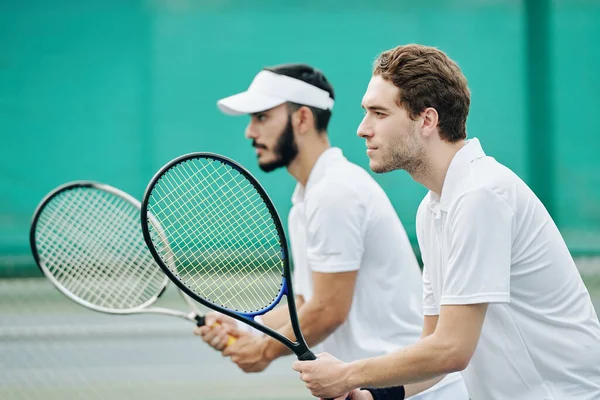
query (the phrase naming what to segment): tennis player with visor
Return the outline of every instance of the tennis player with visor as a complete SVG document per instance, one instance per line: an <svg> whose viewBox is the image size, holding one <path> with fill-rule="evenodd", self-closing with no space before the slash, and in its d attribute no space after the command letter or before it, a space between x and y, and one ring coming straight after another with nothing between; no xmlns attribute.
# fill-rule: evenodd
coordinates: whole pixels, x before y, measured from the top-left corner
<svg viewBox="0 0 600 400"><path fill-rule="evenodd" d="M227 115L250 115L245 134L255 149L260 168L267 173L283 166L297 182L288 219L289 236L294 268L293 282L301 329L310 347L320 343L324 350L347 362L389 354L418 341L423 327L421 273L404 228L390 201L382 189L365 170L347 160L340 149L330 145L327 130L334 103L333 87L319 70L305 64L286 64L260 70L246 91L217 101L218 108ZM261 372L275 359L290 353L283 345L269 337L247 329L222 315L212 313L207 315L207 325L195 330L205 341L231 359L246 372ZM433 399L468 400L466 389L459 374L452 374L415 399ZM260 322L293 339L286 307L279 307L263 316ZM239 337L234 344L227 346L228 334Z"/></svg>

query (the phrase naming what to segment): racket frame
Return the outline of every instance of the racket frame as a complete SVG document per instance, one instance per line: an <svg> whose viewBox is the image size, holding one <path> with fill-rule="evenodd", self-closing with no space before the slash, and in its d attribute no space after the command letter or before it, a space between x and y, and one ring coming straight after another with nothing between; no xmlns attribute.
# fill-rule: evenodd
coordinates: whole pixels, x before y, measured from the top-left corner
<svg viewBox="0 0 600 400"><path fill-rule="evenodd" d="M127 315L140 313L169 315L186 319L199 325L204 325L205 320L204 316L197 310L192 301L179 291L184 300L193 311L187 312L180 311L159 307L149 307L159 299L165 291L169 283L169 278L165 276L160 286L160 290L146 301L138 306L125 309L113 309L96 305L85 300L71 293L50 271L42 260L38 251L36 240L36 229L38 220L48 204L57 196L61 193L79 188L91 188L107 192L120 198L140 210L140 202L128 194L112 186L97 182L81 180L69 182L59 186L54 189L45 196L39 204L36 209L31 223L29 236L32 253L37 266L50 282L64 295L73 301L89 309L108 314Z"/></svg>
<svg viewBox="0 0 600 400"><path fill-rule="evenodd" d="M141 207L141 216L142 232L147 245L154 259L170 280L178 286L189 297L207 307L247 324L279 341L291 350L301 360L315 360L315 356L309 348L300 329L293 290L289 261L287 239L278 213L272 201L261 184L247 169L237 162L220 154L209 152L193 152L178 157L172 160L159 169L148 184L143 197ZM198 295L183 283L179 279L164 262L162 258L158 253L153 242L149 227L148 218L149 214L148 207L153 190L159 180L170 170L175 166L191 159L209 159L215 162L219 162L230 167L238 172L252 184L266 205L274 223L280 240L281 251L280 253L283 264L283 270L282 285L279 293L275 300L267 307L259 311L248 313L238 312L211 302ZM295 342L276 331L254 321L254 316L263 315L278 305L284 295L286 295L287 305L294 334L296 338Z"/></svg>

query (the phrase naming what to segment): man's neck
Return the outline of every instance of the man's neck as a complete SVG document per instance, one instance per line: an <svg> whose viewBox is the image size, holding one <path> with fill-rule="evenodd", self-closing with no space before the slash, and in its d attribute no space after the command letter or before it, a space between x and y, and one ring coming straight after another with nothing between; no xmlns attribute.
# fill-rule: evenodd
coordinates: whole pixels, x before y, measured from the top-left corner
<svg viewBox="0 0 600 400"><path fill-rule="evenodd" d="M464 139L454 143L449 143L442 141L435 143L428 155L426 162L421 170L412 172L411 177L418 182L439 196L441 196L445 179L450 165L457 152L467 143Z"/></svg>
<svg viewBox="0 0 600 400"><path fill-rule="evenodd" d="M302 186L306 186L308 180L311 172L318 159L325 151L331 147L328 138L326 134L322 134L310 140L304 141L299 147L297 156L287 167L288 171Z"/></svg>

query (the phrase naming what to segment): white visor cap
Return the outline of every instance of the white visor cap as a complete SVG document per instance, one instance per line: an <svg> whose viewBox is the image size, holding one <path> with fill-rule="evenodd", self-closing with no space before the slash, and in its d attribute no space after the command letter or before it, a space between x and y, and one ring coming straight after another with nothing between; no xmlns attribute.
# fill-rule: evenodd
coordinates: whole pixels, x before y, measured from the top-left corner
<svg viewBox="0 0 600 400"><path fill-rule="evenodd" d="M256 76L249 87L247 91L230 96L217 101L217 106L223 113L231 115L237 115L250 114L265 111L288 102L309 106L325 110L333 108L334 102L327 91L300 80L284 75L265 70L261 70Z"/></svg>

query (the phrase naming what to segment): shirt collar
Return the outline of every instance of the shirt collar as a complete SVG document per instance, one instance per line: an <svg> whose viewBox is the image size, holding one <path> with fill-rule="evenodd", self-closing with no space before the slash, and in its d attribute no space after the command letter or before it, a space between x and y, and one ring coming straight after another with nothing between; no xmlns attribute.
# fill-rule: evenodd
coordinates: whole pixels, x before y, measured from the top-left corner
<svg viewBox="0 0 600 400"><path fill-rule="evenodd" d="M430 190L428 194L428 208L435 212L439 209L447 211L457 193L459 187L459 183L468 173L472 161L486 156L481 146L480 141L476 138L466 140L466 143L454 156L449 166L444 180L441 197Z"/></svg>
<svg viewBox="0 0 600 400"><path fill-rule="evenodd" d="M299 183L297 183L292 196L292 204L296 204L303 201L306 193L310 190L310 188L320 181L327 171L329 166L342 160L346 160L341 149L336 147L330 147L321 154L310 172L306 187L303 186Z"/></svg>

